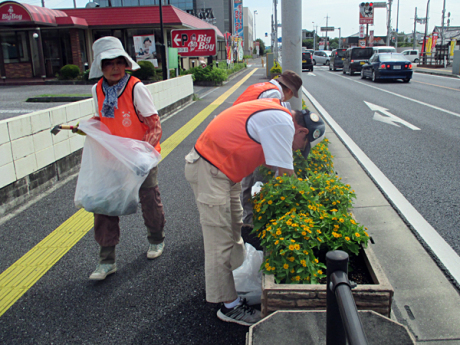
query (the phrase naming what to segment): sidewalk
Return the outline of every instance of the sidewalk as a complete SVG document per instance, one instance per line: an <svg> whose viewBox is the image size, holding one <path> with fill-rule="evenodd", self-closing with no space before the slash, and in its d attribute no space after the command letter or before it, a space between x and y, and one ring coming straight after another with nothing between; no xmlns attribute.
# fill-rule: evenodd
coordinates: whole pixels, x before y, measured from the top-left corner
<svg viewBox="0 0 460 345"><path fill-rule="evenodd" d="M435 68L417 67L414 63L413 68L414 72L427 74L444 76L456 78L460 78L460 75L456 75L452 74L452 66L451 66L444 68Z"/></svg>

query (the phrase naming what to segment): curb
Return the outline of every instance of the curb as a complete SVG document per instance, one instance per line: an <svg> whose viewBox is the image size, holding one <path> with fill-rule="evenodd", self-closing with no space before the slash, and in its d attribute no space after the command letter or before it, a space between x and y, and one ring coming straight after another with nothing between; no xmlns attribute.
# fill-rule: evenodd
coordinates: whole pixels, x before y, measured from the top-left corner
<svg viewBox="0 0 460 345"><path fill-rule="evenodd" d="M426 74L442 76L454 78L460 78L460 75L457 75L445 73L440 72L424 71L420 71L416 70L413 72L417 73Z"/></svg>
<svg viewBox="0 0 460 345"><path fill-rule="evenodd" d="M76 96L74 97L32 97L27 99L26 102L48 103L59 102L74 102L84 100L91 98L93 97L91 96Z"/></svg>

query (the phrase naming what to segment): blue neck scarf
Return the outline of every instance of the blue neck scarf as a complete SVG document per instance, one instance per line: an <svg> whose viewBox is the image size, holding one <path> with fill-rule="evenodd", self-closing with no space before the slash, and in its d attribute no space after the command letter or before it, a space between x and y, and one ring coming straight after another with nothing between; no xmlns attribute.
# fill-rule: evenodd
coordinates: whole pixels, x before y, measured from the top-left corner
<svg viewBox="0 0 460 345"><path fill-rule="evenodd" d="M109 86L105 78L103 79L102 88L105 94L105 98L103 104L101 112L102 116L108 118L114 118L114 110L115 106L118 110L118 93L124 89L129 78L129 74L126 73L120 80L118 83L112 86Z"/></svg>

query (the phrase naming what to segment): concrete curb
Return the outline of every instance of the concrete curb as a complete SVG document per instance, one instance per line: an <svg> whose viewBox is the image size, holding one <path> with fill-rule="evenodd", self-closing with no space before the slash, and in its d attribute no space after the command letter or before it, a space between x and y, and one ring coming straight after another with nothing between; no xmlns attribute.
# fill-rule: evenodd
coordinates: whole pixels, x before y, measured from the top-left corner
<svg viewBox="0 0 460 345"><path fill-rule="evenodd" d="M435 75L448 77L455 78L460 78L460 75L456 75L442 72L433 71L415 70L413 71L416 73L426 74Z"/></svg>

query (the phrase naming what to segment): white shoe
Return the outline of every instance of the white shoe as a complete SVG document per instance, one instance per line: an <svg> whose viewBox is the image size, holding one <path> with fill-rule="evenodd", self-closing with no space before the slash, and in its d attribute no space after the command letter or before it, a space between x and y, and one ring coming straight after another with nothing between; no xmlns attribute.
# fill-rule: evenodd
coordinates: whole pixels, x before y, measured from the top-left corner
<svg viewBox="0 0 460 345"><path fill-rule="evenodd" d="M89 279L92 280L103 280L109 275L116 272L117 270L116 263L112 263L114 264L98 264L94 272L90 275Z"/></svg>
<svg viewBox="0 0 460 345"><path fill-rule="evenodd" d="M147 253L147 258L149 259L153 259L158 257L163 253L164 247L164 241L163 243L157 244L150 244Z"/></svg>

